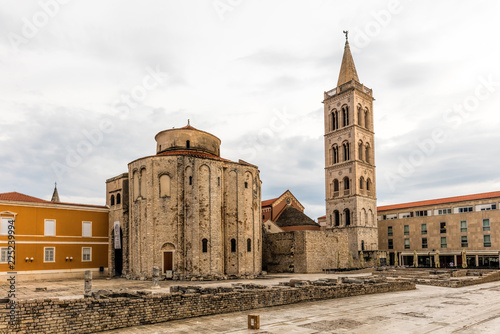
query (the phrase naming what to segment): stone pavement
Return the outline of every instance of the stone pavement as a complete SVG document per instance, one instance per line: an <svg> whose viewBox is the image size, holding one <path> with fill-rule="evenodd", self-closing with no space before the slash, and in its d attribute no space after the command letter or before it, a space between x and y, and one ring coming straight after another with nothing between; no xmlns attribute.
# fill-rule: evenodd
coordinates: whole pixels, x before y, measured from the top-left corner
<svg viewBox="0 0 500 334"><path fill-rule="evenodd" d="M462 288L450 288L418 285L416 290L312 302L226 314L194 318L144 326L140 326L104 332L109 334L154 333L284 333L364 333L377 334L404 333L500 333L500 281ZM261 330L247 330L247 314L260 314Z"/></svg>

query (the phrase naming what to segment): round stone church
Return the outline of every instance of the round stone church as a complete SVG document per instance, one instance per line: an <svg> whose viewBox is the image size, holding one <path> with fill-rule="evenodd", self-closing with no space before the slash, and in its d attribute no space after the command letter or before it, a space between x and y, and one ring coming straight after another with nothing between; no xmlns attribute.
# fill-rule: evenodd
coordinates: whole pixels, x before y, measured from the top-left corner
<svg viewBox="0 0 500 334"><path fill-rule="evenodd" d="M261 272L262 255L261 220L261 184L258 167L242 161L233 162L220 157L220 139L209 133L188 126L166 130L156 134L156 155L144 157L128 163L128 172L107 180L107 203L110 208L110 243L109 262L112 274L132 278L151 278L154 266L159 267L164 278L187 279L194 277L221 278L230 276L243 277L253 277Z"/></svg>

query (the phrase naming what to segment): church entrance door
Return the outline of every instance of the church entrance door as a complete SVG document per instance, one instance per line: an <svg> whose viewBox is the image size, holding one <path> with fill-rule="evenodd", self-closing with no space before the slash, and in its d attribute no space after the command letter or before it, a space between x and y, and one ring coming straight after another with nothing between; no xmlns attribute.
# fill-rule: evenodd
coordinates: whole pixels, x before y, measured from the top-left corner
<svg viewBox="0 0 500 334"><path fill-rule="evenodd" d="M173 270L173 252L171 251L164 251L163 254L163 274L164 274L168 271L169 271Z"/></svg>

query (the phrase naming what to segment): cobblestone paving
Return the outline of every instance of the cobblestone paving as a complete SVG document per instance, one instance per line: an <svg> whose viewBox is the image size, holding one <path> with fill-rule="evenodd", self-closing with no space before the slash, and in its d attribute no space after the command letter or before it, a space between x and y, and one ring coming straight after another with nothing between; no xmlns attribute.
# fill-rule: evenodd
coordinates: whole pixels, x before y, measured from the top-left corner
<svg viewBox="0 0 500 334"><path fill-rule="evenodd" d="M362 296L298 304L182 320L152 325L134 327L104 332L108 334L123 334L142 333L146 334L175 333L252 333L256 334L275 333L360 333L367 334L414 333L461 333L465 334L480 333L500 333L500 303L496 302L500 299L500 281L486 284L455 289L442 287L426 286L418 286L417 290L402 292ZM246 328L248 314L260 314L261 330L250 330Z"/></svg>

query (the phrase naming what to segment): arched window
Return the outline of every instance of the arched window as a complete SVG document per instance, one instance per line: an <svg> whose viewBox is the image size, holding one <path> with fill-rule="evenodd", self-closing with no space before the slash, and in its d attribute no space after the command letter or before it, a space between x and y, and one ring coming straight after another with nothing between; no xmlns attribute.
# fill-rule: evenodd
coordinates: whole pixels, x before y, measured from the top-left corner
<svg viewBox="0 0 500 334"><path fill-rule="evenodd" d="M349 125L349 112L347 104L342 107L343 125L344 127Z"/></svg>
<svg viewBox="0 0 500 334"><path fill-rule="evenodd" d="M349 209L345 209L344 211L345 221L345 225L348 226L351 224L350 210Z"/></svg>
<svg viewBox="0 0 500 334"><path fill-rule="evenodd" d="M364 142L360 141L358 147L358 159L362 161L363 161L363 154L364 148L363 143Z"/></svg>
<svg viewBox="0 0 500 334"><path fill-rule="evenodd" d="M362 112L362 107L359 105L358 104L357 110L358 110L357 114L358 124L360 126L362 126L362 122L364 114Z"/></svg>
<svg viewBox="0 0 500 334"><path fill-rule="evenodd" d="M360 179L359 189L360 187L361 191L364 187L364 178L363 175Z"/></svg>
<svg viewBox="0 0 500 334"><path fill-rule="evenodd" d="M190 177L189 175L189 185L192 185L192 180L193 180L191 175Z"/></svg>
<svg viewBox="0 0 500 334"><path fill-rule="evenodd" d="M350 191L349 188L350 190L350 181L348 177L346 177L343 179L344 189L344 195L349 195Z"/></svg>
<svg viewBox="0 0 500 334"><path fill-rule="evenodd" d="M365 108L365 114L364 112L365 120L365 128L368 129L369 127L369 112L367 108Z"/></svg>
<svg viewBox="0 0 500 334"><path fill-rule="evenodd" d="M251 240L249 237L247 240L247 252L251 252L252 246Z"/></svg>
<svg viewBox="0 0 500 334"><path fill-rule="evenodd" d="M332 122L331 126L332 130L333 131L338 129L338 114L337 110L334 109L332 112L331 117Z"/></svg>
<svg viewBox="0 0 500 334"><path fill-rule="evenodd" d="M339 162L339 152L337 144L332 147L332 163L335 164Z"/></svg>
<svg viewBox="0 0 500 334"><path fill-rule="evenodd" d="M164 175L161 175L159 180L160 186L160 197L169 197L171 194L171 183L170 176L166 174L162 174Z"/></svg>
<svg viewBox="0 0 500 334"><path fill-rule="evenodd" d="M140 184L140 195L142 198L146 198L146 185L147 187L146 181L147 177L146 176L146 169L142 169L140 173L140 178L139 182Z"/></svg>
<svg viewBox="0 0 500 334"><path fill-rule="evenodd" d="M372 186L370 178L367 179L366 189L369 194L371 191Z"/></svg>
<svg viewBox="0 0 500 334"><path fill-rule="evenodd" d="M205 237L203 240L202 238L202 251L203 253L207 253L208 251L208 241Z"/></svg>
<svg viewBox="0 0 500 334"><path fill-rule="evenodd" d="M231 243L231 252L236 252L236 240L233 238L230 243Z"/></svg>
<svg viewBox="0 0 500 334"><path fill-rule="evenodd" d="M334 213L334 222L335 226L340 226L340 214L338 210L335 210Z"/></svg>
<svg viewBox="0 0 500 334"><path fill-rule="evenodd" d="M365 150L365 160L366 162L370 162L370 147L367 143Z"/></svg>
<svg viewBox="0 0 500 334"><path fill-rule="evenodd" d="M116 196L116 202L117 206L119 204L121 204L121 196L119 192Z"/></svg>
<svg viewBox="0 0 500 334"><path fill-rule="evenodd" d="M140 195L139 184L139 173L136 171L134 171L133 174L133 196L134 200L136 200L138 199Z"/></svg>
<svg viewBox="0 0 500 334"><path fill-rule="evenodd" d="M348 142L344 142L343 145L344 161L346 161L350 160L350 149L349 145L350 146Z"/></svg>
<svg viewBox="0 0 500 334"><path fill-rule="evenodd" d="M111 195L110 202L111 207L112 206L115 205L115 196L113 195Z"/></svg>
<svg viewBox="0 0 500 334"><path fill-rule="evenodd" d="M349 190L350 188L349 182L349 178L348 177L344 177L343 181L344 183L344 190Z"/></svg>
<svg viewBox="0 0 500 334"><path fill-rule="evenodd" d="M334 192L338 192L339 190L339 181L336 179L334 179L333 184Z"/></svg>
<svg viewBox="0 0 500 334"><path fill-rule="evenodd" d="M186 142L186 148L189 149L190 147L190 142L188 139Z"/></svg>

